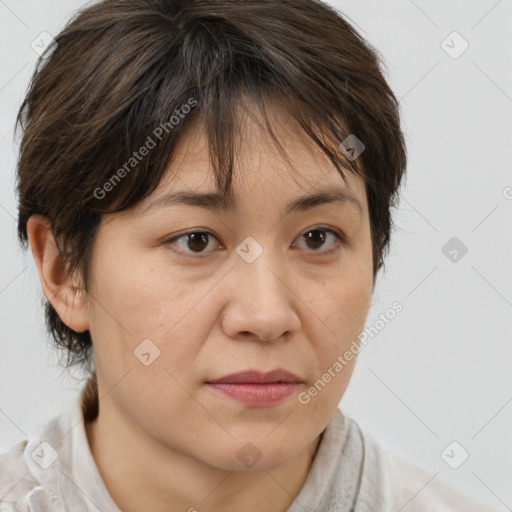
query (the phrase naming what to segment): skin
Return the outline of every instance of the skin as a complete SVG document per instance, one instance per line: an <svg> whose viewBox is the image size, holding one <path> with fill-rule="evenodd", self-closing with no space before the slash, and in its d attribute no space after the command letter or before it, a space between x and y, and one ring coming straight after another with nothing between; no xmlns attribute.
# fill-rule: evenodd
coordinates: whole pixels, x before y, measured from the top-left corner
<svg viewBox="0 0 512 512"><path fill-rule="evenodd" d="M299 402L298 395L308 389L351 345L364 328L373 290L371 236L365 188L362 179L347 171L347 185L327 157L291 120L274 116L282 131L277 133L295 169L290 169L261 127L250 118L244 118L240 166L244 173L236 174L232 185L240 208L232 212L217 212L193 206L173 205L143 213L144 208L161 195L174 190L215 191L204 134L200 127L188 131L160 184L153 194L131 210L104 217L94 242L89 293L73 290L80 280L63 277L64 264L57 252L48 220L35 214L28 222L28 234L43 289L64 322L77 331L91 330L100 398L99 418L86 425L91 450L107 489L122 511L277 511L285 511L303 486L319 443L319 436L329 423L347 387L356 357L306 405ZM270 370L283 367L301 377L304 381L291 396L273 407L251 407L212 391L204 382L246 369ZM362 215L346 204L326 203L306 211L283 214L284 205L292 199L328 185L346 186L361 202ZM255 238L264 252L249 265L235 250L248 235ZM149 337L161 353L148 367L133 355L137 346ZM311 243L303 235L314 229L338 229L348 241L338 247L335 236L324 230L325 242ZM172 244L164 241L188 231L210 231L213 235L200 247L184 238ZM250 441L262 456L250 469L236 455Z"/></svg>

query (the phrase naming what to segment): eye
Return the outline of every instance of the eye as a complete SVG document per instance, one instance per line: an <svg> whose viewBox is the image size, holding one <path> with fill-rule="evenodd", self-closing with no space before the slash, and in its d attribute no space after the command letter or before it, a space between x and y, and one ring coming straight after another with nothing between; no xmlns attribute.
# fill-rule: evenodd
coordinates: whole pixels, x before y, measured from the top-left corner
<svg viewBox="0 0 512 512"><path fill-rule="evenodd" d="M309 230L298 238L304 240L309 248L313 248L313 252L317 252L321 254L326 254L338 249L346 243L345 238L339 233L332 229L322 227L318 227ZM319 250L326 242L330 238L332 243L327 244L329 248L323 250ZM327 236L331 234L331 237Z"/></svg>
<svg viewBox="0 0 512 512"><path fill-rule="evenodd" d="M166 244L176 245L180 248L180 252L183 252L187 255L196 254L201 256L205 253L205 249L209 246L215 248L215 247L220 248L220 245L211 243L212 239L216 239L212 233L205 231L191 231L171 238L165 241Z"/></svg>
<svg viewBox="0 0 512 512"><path fill-rule="evenodd" d="M207 256L210 251L205 250L208 249L223 248L213 234L207 231L192 231L172 237L163 243L178 247L178 252L183 253L187 256ZM306 248L322 255L329 253L338 249L342 246L346 244L346 239L339 233L333 229L321 227L308 230L298 238L305 240ZM330 237L331 242L326 249L321 250L322 246L325 246ZM213 240L217 240L217 243L213 243ZM295 248L298 244L292 244Z"/></svg>

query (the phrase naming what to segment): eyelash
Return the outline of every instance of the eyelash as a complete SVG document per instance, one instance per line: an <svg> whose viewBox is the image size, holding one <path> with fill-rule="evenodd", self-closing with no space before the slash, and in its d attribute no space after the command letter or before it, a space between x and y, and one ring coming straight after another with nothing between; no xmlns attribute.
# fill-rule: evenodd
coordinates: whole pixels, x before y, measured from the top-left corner
<svg viewBox="0 0 512 512"><path fill-rule="evenodd" d="M335 230L326 227L318 226L304 232L301 237L305 234L316 231L331 233L336 237L336 243L332 248L324 251L318 250L313 250L309 251L316 255L323 256L328 255L346 245L347 242L345 237ZM166 245L173 245L174 242L191 234L201 234L216 238L214 234L206 230L192 230L172 237L162 242ZM184 251L180 249L171 249L187 257L196 258L194 259L210 256L209 252L205 253L197 252L198 253Z"/></svg>

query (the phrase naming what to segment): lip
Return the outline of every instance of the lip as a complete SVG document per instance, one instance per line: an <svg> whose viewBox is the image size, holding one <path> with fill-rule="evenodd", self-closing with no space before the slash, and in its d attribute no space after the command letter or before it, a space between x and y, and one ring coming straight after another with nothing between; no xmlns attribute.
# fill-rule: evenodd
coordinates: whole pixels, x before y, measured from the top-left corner
<svg viewBox="0 0 512 512"><path fill-rule="evenodd" d="M259 407L267 407L276 405L292 394L294 390L304 382L301 379L292 373L281 369L265 373L254 370L244 371L207 382L206 383L210 388L219 393L239 401L248 406Z"/></svg>
<svg viewBox="0 0 512 512"><path fill-rule="evenodd" d="M208 382L210 384L257 384L280 383L301 383L304 381L294 374L283 369L275 369L277 370L270 371L266 373L255 370L248 370L228 375Z"/></svg>

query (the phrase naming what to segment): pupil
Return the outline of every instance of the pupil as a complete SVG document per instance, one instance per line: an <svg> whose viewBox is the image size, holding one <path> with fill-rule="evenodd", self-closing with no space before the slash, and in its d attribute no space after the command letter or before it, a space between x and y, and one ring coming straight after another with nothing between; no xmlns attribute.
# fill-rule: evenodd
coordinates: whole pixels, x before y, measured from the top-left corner
<svg viewBox="0 0 512 512"><path fill-rule="evenodd" d="M198 250L199 252L205 248L208 244L208 233L193 233L188 235L188 243L189 247L193 250ZM194 244L199 244L195 246Z"/></svg>
<svg viewBox="0 0 512 512"><path fill-rule="evenodd" d="M308 241L313 242L314 248L317 248L322 246L325 241L325 233L319 230L316 230L308 232L307 237ZM319 237L311 234L313 233L320 234L320 236Z"/></svg>

